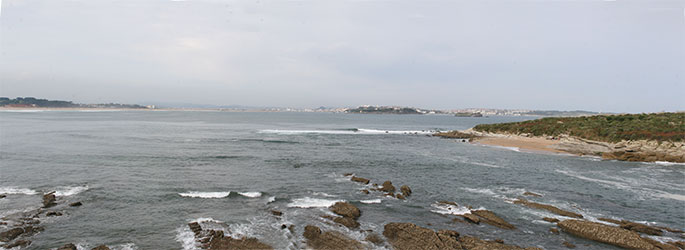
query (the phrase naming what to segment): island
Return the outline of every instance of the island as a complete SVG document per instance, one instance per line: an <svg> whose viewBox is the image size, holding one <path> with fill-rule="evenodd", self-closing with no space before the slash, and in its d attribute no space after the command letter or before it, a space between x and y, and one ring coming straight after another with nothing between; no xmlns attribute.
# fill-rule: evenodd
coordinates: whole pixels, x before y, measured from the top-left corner
<svg viewBox="0 0 685 250"><path fill-rule="evenodd" d="M607 159L631 161L656 162L660 161L681 163L685 162L685 112L667 113L603 115L572 117L550 117L520 122L492 124L482 124L464 131L452 131L433 135L448 138L468 139L475 143L519 148L524 150L563 153L598 156Z"/></svg>

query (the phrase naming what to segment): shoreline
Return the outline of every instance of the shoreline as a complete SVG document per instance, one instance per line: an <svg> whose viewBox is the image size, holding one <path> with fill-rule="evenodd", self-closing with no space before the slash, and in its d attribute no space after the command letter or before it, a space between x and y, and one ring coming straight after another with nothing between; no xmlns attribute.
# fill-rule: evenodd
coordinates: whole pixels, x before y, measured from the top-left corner
<svg viewBox="0 0 685 250"><path fill-rule="evenodd" d="M515 148L524 152L597 157L607 160L613 160L637 162L666 162L676 164L680 164L685 163L685 143L681 142L661 142L644 140L626 141L622 141L617 143L603 142L589 140L567 136L551 137L532 136L508 134L485 133L467 129L469 130L451 132L458 135L471 137L465 139L469 139L472 144L506 148ZM443 134L444 135L434 134L442 138L463 139L452 136Z"/></svg>

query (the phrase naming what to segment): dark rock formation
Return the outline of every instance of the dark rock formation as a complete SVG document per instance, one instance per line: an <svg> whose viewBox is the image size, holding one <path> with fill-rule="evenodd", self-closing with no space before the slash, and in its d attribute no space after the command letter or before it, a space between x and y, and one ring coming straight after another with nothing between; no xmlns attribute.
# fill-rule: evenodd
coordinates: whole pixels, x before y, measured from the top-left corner
<svg viewBox="0 0 685 250"><path fill-rule="evenodd" d="M30 245L31 243L31 241L30 240L20 239L12 243L8 244L5 245L4 248L9 249L16 247L26 247Z"/></svg>
<svg viewBox="0 0 685 250"><path fill-rule="evenodd" d="M625 221L625 223L623 223L619 226L622 228L637 232L646 234L653 235L661 236L663 233L660 229L642 224L638 223L631 222Z"/></svg>
<svg viewBox="0 0 685 250"><path fill-rule="evenodd" d="M635 232L627 230L622 228L589 221L575 220L565 220L558 223L558 226L565 232L584 238L621 247L632 249L659 249L648 241Z"/></svg>
<svg viewBox="0 0 685 250"><path fill-rule="evenodd" d="M542 197L542 195L535 193L526 191L526 192L523 193L523 195L537 197Z"/></svg>
<svg viewBox="0 0 685 250"><path fill-rule="evenodd" d="M475 210L470 212L480 217L482 222L505 229L515 229L516 227L510 224L490 211L486 210Z"/></svg>
<svg viewBox="0 0 685 250"><path fill-rule="evenodd" d="M474 250L489 250L493 249L502 250L523 250L521 249L530 250L534 250L541 249L533 247L523 248L513 245L508 245L501 242L493 241L486 241L475 237L469 236L462 236L458 238L463 249Z"/></svg>
<svg viewBox="0 0 685 250"><path fill-rule="evenodd" d="M372 234L368 234L365 238L365 240L372 243L376 245L381 245L384 241L379 235L375 233L370 233Z"/></svg>
<svg viewBox="0 0 685 250"><path fill-rule="evenodd" d="M559 220L555 218L545 217L544 216L543 220L551 223L555 223L559 222Z"/></svg>
<svg viewBox="0 0 685 250"><path fill-rule="evenodd" d="M95 248L92 248L92 250L110 250L110 248L103 244L103 245L96 246Z"/></svg>
<svg viewBox="0 0 685 250"><path fill-rule="evenodd" d="M380 191L388 193L394 193L396 189L393 185L391 181L386 181L382 184L381 188L377 189Z"/></svg>
<svg viewBox="0 0 685 250"><path fill-rule="evenodd" d="M275 216L281 216L284 214L280 211L274 210L271 210L271 213Z"/></svg>
<svg viewBox="0 0 685 250"><path fill-rule="evenodd" d="M479 224L480 222L480 220L478 216L474 214L464 214L462 215L461 215L465 220L472 223Z"/></svg>
<svg viewBox="0 0 685 250"><path fill-rule="evenodd" d="M82 204L82 202L78 201L80 202L76 202L69 204L69 206L74 207L81 206Z"/></svg>
<svg viewBox="0 0 685 250"><path fill-rule="evenodd" d="M306 225L303 235L306 239L306 244L310 247L314 249L364 249L362 244L340 233L336 232L322 232L318 227L310 225Z"/></svg>
<svg viewBox="0 0 685 250"><path fill-rule="evenodd" d="M366 189L359 191L365 194L369 194L370 193L369 190Z"/></svg>
<svg viewBox="0 0 685 250"><path fill-rule="evenodd" d="M364 184L369 184L370 180L369 179L353 176L352 175L351 180L357 182Z"/></svg>
<svg viewBox="0 0 685 250"><path fill-rule="evenodd" d="M58 250L77 250L77 248L74 244L70 243L67 244L57 249Z"/></svg>
<svg viewBox="0 0 685 250"><path fill-rule="evenodd" d="M16 238L20 235L24 233L24 230L21 228L14 228L4 232L0 232L0 241L3 242L8 242Z"/></svg>
<svg viewBox="0 0 685 250"><path fill-rule="evenodd" d="M46 216L62 216L63 214L61 212L57 211L50 211L46 213Z"/></svg>
<svg viewBox="0 0 685 250"><path fill-rule="evenodd" d="M259 249L273 249L272 247L261 242L260 242L255 238L244 237L240 239L236 239L229 236L224 236L224 231L207 230L203 230L200 224L196 222L188 223L190 230L194 233L196 241L202 244L202 248L206 249L221 250L229 250L227 249L236 250Z"/></svg>
<svg viewBox="0 0 685 250"><path fill-rule="evenodd" d="M573 244L569 242L565 241L561 244L567 247L568 248L574 248L577 247Z"/></svg>
<svg viewBox="0 0 685 250"><path fill-rule="evenodd" d="M400 188L400 190L403 196L408 197L412 194L412 191L409 186L405 185L402 185Z"/></svg>
<svg viewBox="0 0 685 250"><path fill-rule="evenodd" d="M5 198L6 198L6 195L4 194L0 194L0 199Z"/></svg>
<svg viewBox="0 0 685 250"><path fill-rule="evenodd" d="M521 204L531 208L538 209L546 210L553 213L564 216L575 218L583 218L583 216L577 213L566 211L555 207L550 205L542 204L528 201L520 198L515 201L514 200L514 204Z"/></svg>
<svg viewBox="0 0 685 250"><path fill-rule="evenodd" d="M397 194L395 197L398 199L405 200L406 199L405 196L404 196L401 194Z"/></svg>
<svg viewBox="0 0 685 250"><path fill-rule="evenodd" d="M397 250L431 249L462 249L460 244L457 238L459 234L453 231L441 231L437 233L435 231L421 227L411 223L389 223L385 225L383 235L387 238L389 243Z"/></svg>
<svg viewBox="0 0 685 250"><path fill-rule="evenodd" d="M54 190L53 192L48 193L43 196L43 206L44 208L48 208L53 206L56 205L56 198Z"/></svg>
<svg viewBox="0 0 685 250"><path fill-rule="evenodd" d="M355 206L346 202L336 202L334 205L329 208L331 211L335 213L344 217L347 217L356 220L361 214L360 210Z"/></svg>
<svg viewBox="0 0 685 250"><path fill-rule="evenodd" d="M336 217L332 219L335 222L351 229L354 229L359 227L360 225L357 221L351 218L347 217Z"/></svg>
<svg viewBox="0 0 685 250"><path fill-rule="evenodd" d="M549 231L554 234L560 234L559 230L556 228L550 228Z"/></svg>

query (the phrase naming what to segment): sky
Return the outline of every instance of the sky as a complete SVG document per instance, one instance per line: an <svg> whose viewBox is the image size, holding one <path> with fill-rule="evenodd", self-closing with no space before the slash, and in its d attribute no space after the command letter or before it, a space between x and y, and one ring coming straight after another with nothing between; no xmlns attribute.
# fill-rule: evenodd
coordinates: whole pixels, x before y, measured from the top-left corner
<svg viewBox="0 0 685 250"><path fill-rule="evenodd" d="M141 103L164 102L281 107L352 107L360 105L393 105L440 109L475 108L503 108L616 112L649 112L685 110L685 0L671 1L650 0L524 1L339 1L317 0L289 1L147 0L0 0L0 96L10 97L25 96L89 103Z"/></svg>

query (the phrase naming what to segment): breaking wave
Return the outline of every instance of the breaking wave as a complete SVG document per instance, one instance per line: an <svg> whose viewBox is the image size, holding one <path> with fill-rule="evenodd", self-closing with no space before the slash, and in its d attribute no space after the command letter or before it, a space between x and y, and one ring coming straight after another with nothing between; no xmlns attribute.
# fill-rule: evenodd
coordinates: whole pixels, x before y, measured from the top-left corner
<svg viewBox="0 0 685 250"><path fill-rule="evenodd" d="M245 197L254 198L258 198L262 196L262 193L260 192L239 192L237 193Z"/></svg>
<svg viewBox="0 0 685 250"><path fill-rule="evenodd" d="M6 187L0 187L0 194L15 194L34 195L39 193L37 191L26 188Z"/></svg>
<svg viewBox="0 0 685 250"><path fill-rule="evenodd" d="M226 192L205 192L189 191L191 192L179 193L178 194L183 197L198 198L224 198L228 197L231 193L230 191Z"/></svg>
<svg viewBox="0 0 685 250"><path fill-rule="evenodd" d="M71 196L85 191L89 189L89 187L87 186L76 186L74 187L61 187L56 189L55 191L55 195L58 196Z"/></svg>
<svg viewBox="0 0 685 250"><path fill-rule="evenodd" d="M293 199L291 203L287 204L288 207L306 208L323 207L329 207L338 202L345 201L343 200L332 200L313 198L308 197L304 197L304 198Z"/></svg>
<svg viewBox="0 0 685 250"><path fill-rule="evenodd" d="M370 200L360 200L359 202L366 204L377 204L381 203L381 199L372 199Z"/></svg>

